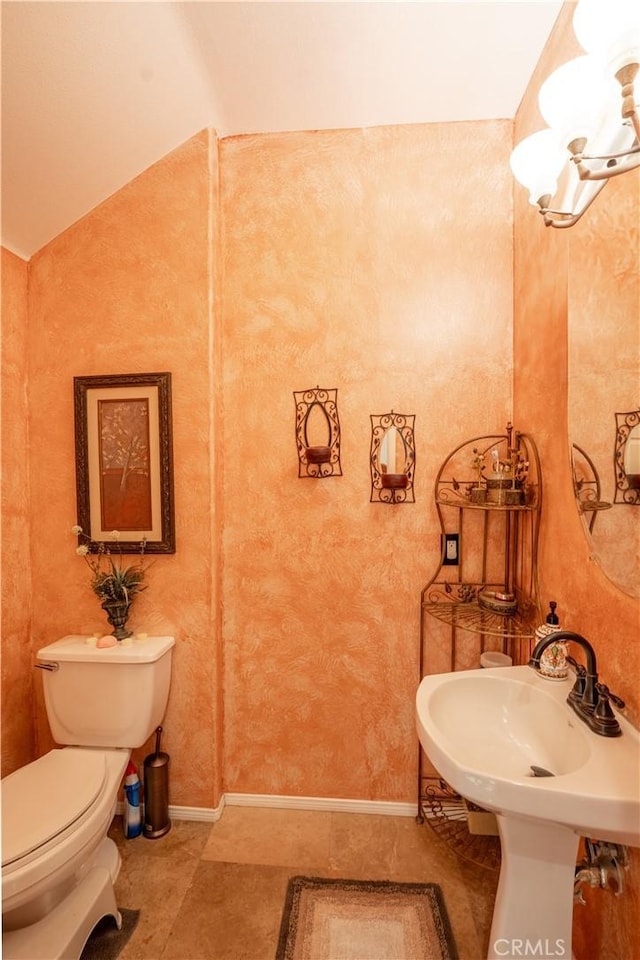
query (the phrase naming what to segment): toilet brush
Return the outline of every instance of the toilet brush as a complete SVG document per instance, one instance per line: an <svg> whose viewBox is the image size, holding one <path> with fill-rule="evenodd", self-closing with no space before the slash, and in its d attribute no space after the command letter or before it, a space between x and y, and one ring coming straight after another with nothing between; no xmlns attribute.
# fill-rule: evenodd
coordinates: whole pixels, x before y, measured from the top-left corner
<svg viewBox="0 0 640 960"><path fill-rule="evenodd" d="M151 839L159 838L169 831L171 826L168 807L168 787L169 755L160 751L160 739L163 727L159 725L156 729L156 739L155 752L147 756L144 761L144 793L145 797L144 836Z"/></svg>

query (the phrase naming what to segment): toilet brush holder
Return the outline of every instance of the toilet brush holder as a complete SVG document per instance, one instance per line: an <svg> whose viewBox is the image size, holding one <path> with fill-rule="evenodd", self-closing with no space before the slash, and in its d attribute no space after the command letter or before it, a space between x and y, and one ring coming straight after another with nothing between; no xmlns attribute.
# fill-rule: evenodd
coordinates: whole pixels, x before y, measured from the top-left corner
<svg viewBox="0 0 640 960"><path fill-rule="evenodd" d="M169 816L168 791L169 755L160 751L160 739L163 727L159 726L156 730L156 742L155 753L148 755L144 761L144 792L145 806L143 832L144 836L150 839L156 839L166 834L172 828Z"/></svg>

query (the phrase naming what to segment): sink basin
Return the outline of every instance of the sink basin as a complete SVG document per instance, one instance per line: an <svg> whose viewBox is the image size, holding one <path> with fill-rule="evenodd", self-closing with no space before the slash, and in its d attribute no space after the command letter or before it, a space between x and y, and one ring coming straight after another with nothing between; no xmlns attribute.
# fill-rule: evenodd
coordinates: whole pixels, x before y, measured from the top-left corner
<svg viewBox="0 0 640 960"><path fill-rule="evenodd" d="M443 778L463 797L496 814L502 849L502 862L490 937L489 960L521 957L522 944L555 944L553 956L570 957L575 867L580 836L640 847L640 733L618 714L622 737L608 738L593 733L565 703L573 681L547 681L527 666L453 672L425 677L419 685L416 700L416 726L423 749Z"/></svg>
<svg viewBox="0 0 640 960"><path fill-rule="evenodd" d="M622 717L618 717L624 735L611 739L594 734L573 712L565 701L573 681L547 681L526 665L434 675L422 680L417 695L417 730L424 750L443 777L463 796L494 812L560 823L581 835L640 847L640 734ZM552 777L534 777L532 766L548 771Z"/></svg>

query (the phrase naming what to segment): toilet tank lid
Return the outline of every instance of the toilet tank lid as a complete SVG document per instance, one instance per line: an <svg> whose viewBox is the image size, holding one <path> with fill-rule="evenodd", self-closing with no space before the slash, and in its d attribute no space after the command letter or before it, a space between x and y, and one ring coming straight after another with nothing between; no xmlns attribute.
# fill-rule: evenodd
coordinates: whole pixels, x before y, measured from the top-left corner
<svg viewBox="0 0 640 960"><path fill-rule="evenodd" d="M155 637L150 636L140 640L133 636L129 641L119 642L113 646L101 648L96 647L95 638L84 635L69 635L38 650L37 659L45 661L77 662L142 663L156 662L175 645L175 639L170 636Z"/></svg>

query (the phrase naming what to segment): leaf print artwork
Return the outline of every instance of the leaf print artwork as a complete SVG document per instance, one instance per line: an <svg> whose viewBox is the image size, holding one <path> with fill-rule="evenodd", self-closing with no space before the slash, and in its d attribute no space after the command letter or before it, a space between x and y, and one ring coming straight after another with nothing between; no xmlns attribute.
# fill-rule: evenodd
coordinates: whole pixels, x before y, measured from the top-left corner
<svg viewBox="0 0 640 960"><path fill-rule="evenodd" d="M99 423L99 444L101 503L101 521L103 529L117 529L121 531L148 529L152 526L152 499L150 469L149 403L147 398L134 398L123 400L100 400L98 405Z"/></svg>

